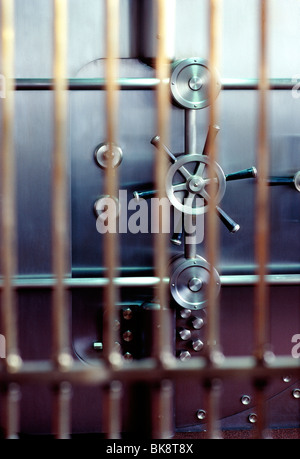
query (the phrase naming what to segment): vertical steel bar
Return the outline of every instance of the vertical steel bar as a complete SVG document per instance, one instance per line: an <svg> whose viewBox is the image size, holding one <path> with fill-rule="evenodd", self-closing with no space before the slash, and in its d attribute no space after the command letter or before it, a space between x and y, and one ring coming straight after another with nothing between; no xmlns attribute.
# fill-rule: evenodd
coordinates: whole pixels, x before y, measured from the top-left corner
<svg viewBox="0 0 300 459"><path fill-rule="evenodd" d="M54 388L54 420L53 431L56 439L71 439L70 431L71 433L71 402L72 390L71 385L67 382L63 382Z"/></svg>
<svg viewBox="0 0 300 459"><path fill-rule="evenodd" d="M109 147L108 158L105 179L105 194L112 197L117 196L118 181L117 168L113 169L113 154L112 147L114 142L116 142L117 130L118 100L118 86L117 82L118 76L119 25L119 0L106 0L106 82L106 109L107 131L107 140ZM103 338L104 346L104 355L108 363L117 365L120 361L120 356L115 347L115 343L117 340L115 336L116 306L118 299L118 291L112 280L117 276L118 256L118 239L117 234L110 232L105 233L104 248L104 259L107 272L108 284L105 290ZM109 216L111 219L115 218L114 214Z"/></svg>
<svg viewBox="0 0 300 459"><path fill-rule="evenodd" d="M54 0L54 59L53 63L54 81L54 139L53 162L52 203L52 258L55 281L52 309L53 317L53 357L55 364L63 368L69 366L72 361L70 351L69 308L67 292L64 285L64 280L67 273L68 247L67 189L67 129L68 105L66 75L67 49L67 0Z"/></svg>
<svg viewBox="0 0 300 459"><path fill-rule="evenodd" d="M106 0L105 4L106 8L106 98L107 141L109 148L107 165L105 177L105 185L106 195L114 197L117 196L118 182L117 168L113 168L113 144L116 143L117 133L118 105L118 65L119 43L119 25L120 7L119 0ZM118 276L117 269L119 265L119 240L116 233L110 232L106 232L104 242L104 259L107 272L108 283L104 295L103 328L103 343L104 357L109 365L119 365L121 362L121 355L115 344L118 340L116 337L116 329L115 325L117 318L117 310L116 306L118 302L119 292L114 283L114 278ZM107 438L119 438L121 430L121 389L119 381L113 381L104 393L105 421L105 430ZM108 218L116 218L115 215L109 215Z"/></svg>
<svg viewBox="0 0 300 459"><path fill-rule="evenodd" d="M269 249L269 189L268 185L269 167L268 122L267 93L268 95L269 84L267 76L267 24L268 4L267 0L261 0L260 5L260 43L259 66L259 103L258 126L258 138L257 155L258 175L256 195L255 255L257 260L258 280L255 291L254 327L255 345L254 354L257 359L258 364L263 364L266 358L269 342L269 290L266 280ZM256 431L256 436L260 438L264 436L265 427L264 398L264 385L260 385L263 387L256 390L257 399L258 421Z"/></svg>
<svg viewBox="0 0 300 459"><path fill-rule="evenodd" d="M2 411L2 415L4 430L4 435L5 439L17 439L18 437L20 425L20 413L19 406L20 394L20 390L18 385L14 383L9 383L4 389L4 405Z"/></svg>
<svg viewBox="0 0 300 459"><path fill-rule="evenodd" d="M53 272L55 280L52 303L52 321L53 331L52 356L55 365L62 370L68 368L72 363L70 348L69 303L69 297L64 284L64 280L67 274L68 246L67 190L67 128L68 106L66 74L67 50L67 0L54 0L53 6L54 24L54 51L53 62L54 84L54 139L53 162L52 191L52 254ZM70 420L70 399L68 391L64 385L60 385L54 392L54 402L53 425L55 438L68 438L71 429Z"/></svg>
<svg viewBox="0 0 300 459"><path fill-rule="evenodd" d="M219 66L219 61L221 29L221 4L220 0L210 0L209 21L210 46L209 53L209 59L211 75L211 79L209 87L209 99L210 103L209 110L209 126L217 125L218 109L216 102L216 86L217 79L216 70ZM219 329L220 324L219 315L219 303L214 276L210 275L208 290L207 325L208 362L213 365L220 354ZM218 265L219 247L219 224L215 210L217 203L215 197L215 184L213 178L213 170L209 166L209 176L211 179L211 184L209 187L209 193L211 197L207 215L207 259L212 269ZM207 434L209 438L219 437L217 420L218 406L218 400L216 400L216 394L212 383L209 393L209 397L208 406L214 406L214 409L208 411L208 425ZM218 160L217 142L212 140L212 136L209 136L207 145L210 156L211 164Z"/></svg>
<svg viewBox="0 0 300 459"><path fill-rule="evenodd" d="M168 145L169 130L170 94L168 82L169 81L170 63L167 57L167 45L168 27L167 14L168 16L167 3L163 0L155 0L157 4L158 30L158 43L156 61L156 75L159 81L156 94L157 98L157 130L161 141L159 142L155 157L155 184L158 194L158 199L164 199L165 180L167 169L167 159L162 145ZM159 313L161 326L157 329L157 337L155 338L159 344L158 348L160 353L157 357L162 361L169 358L172 354L170 329L168 315L163 309L168 309L169 298L167 287L164 281L168 274L168 268L169 260L167 248L168 246L168 236L161 227L157 234L155 234L154 248L155 274L160 280L158 288L158 296L160 305L160 309Z"/></svg>
<svg viewBox="0 0 300 459"><path fill-rule="evenodd" d="M221 31L220 14L220 0L210 0L210 16L209 20L210 24L210 63L211 79L209 93L210 106L209 109L209 126L217 125L218 110L215 98L216 78L215 71L218 67L219 61L219 44ZM215 209L217 205L215 189L216 185L213 179L213 169L209 167L209 174L211 179L211 183L209 187L209 193L211 197L208 209L207 218L207 257L211 267L217 266L219 253L219 223L216 214ZM211 356L213 356L214 352L219 350L219 310L218 299L216 293L216 286L212 275L210 277L208 292L208 343ZM207 148L209 152L210 159L212 164L217 160L217 143L210 135L207 140L208 142Z"/></svg>
<svg viewBox="0 0 300 459"><path fill-rule="evenodd" d="M268 185L269 161L268 130L267 95L269 87L267 76L267 0L261 0L260 5L260 34L259 89L258 139L257 156L258 173L257 180L256 207L256 217L255 240L256 256L259 279L256 290L255 313L255 356L261 361L264 359L269 337L268 325L269 321L268 292L266 281L269 241L269 189Z"/></svg>
<svg viewBox="0 0 300 459"><path fill-rule="evenodd" d="M20 366L21 362L18 349L17 314L16 295L15 290L12 284L12 280L17 268L17 258L16 217L15 212L16 208L15 195L15 166L14 143L14 31L14 1L10 0L6 1L2 0L1 5L1 29L2 51L2 73L6 81L6 96L2 102L3 112L1 146L1 233L2 237L1 246L1 267L3 279L3 285L1 297L1 315L3 331L6 341L6 358L5 362L8 369L15 370Z"/></svg>
<svg viewBox="0 0 300 459"><path fill-rule="evenodd" d="M173 383L169 380L163 380L158 383L158 386L152 389L152 432L153 438L158 439L162 439L171 438L174 430L173 411Z"/></svg>
<svg viewBox="0 0 300 459"><path fill-rule="evenodd" d="M155 185L158 192L158 198L161 200L166 199L164 192L165 186L165 180L168 164L163 145L168 145L169 131L170 101L169 79L170 71L170 62L167 56L168 30L168 6L166 0L155 0L157 12L157 41L157 51L155 63L156 67L156 76L159 81L156 92L157 102L157 130L160 141L156 150L155 163ZM168 236L161 227L154 238L154 252L155 274L160 280L157 293L159 299L160 309L157 311L159 326L154 329L154 339L157 344L158 355L155 356L162 365L166 364L172 358L171 326L168 289L164 281L168 274L169 257L168 252ZM171 426L167 426L172 408L169 402L169 392L165 390L162 382L158 389L158 393L152 395L154 398L153 402L152 435L156 438L165 438L166 432L171 430ZM164 420L157 425L155 419Z"/></svg>
<svg viewBox="0 0 300 459"><path fill-rule="evenodd" d="M121 423L122 413L121 406L122 388L122 384L118 381L112 381L104 390L104 414L103 418L104 426L104 432L106 433L107 439L121 439Z"/></svg>

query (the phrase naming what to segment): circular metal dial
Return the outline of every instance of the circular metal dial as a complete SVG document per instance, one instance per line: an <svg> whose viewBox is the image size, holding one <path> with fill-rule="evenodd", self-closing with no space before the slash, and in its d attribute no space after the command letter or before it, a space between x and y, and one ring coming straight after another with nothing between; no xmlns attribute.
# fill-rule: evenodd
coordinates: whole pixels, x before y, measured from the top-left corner
<svg viewBox="0 0 300 459"><path fill-rule="evenodd" d="M218 294L220 289L220 279L219 275L215 269L211 269L207 261L203 258L199 256L192 259L186 259L183 255L179 255L172 261L172 274L170 280L170 287L171 295L178 305L184 308L192 310L196 310L204 308L207 302L207 292L210 276L214 276L214 281L216 285L216 294Z"/></svg>
<svg viewBox="0 0 300 459"><path fill-rule="evenodd" d="M212 79L211 71L208 67L208 64L206 60L198 58L188 58L174 63L173 70L171 77L171 89L172 95L176 103L181 107L191 109L201 109L207 107L209 104L209 86ZM221 87L220 78L217 76L216 80L215 97L219 94Z"/></svg>
<svg viewBox="0 0 300 459"><path fill-rule="evenodd" d="M108 143L102 143L96 148L95 153L95 157L96 161L100 167L104 169L108 167L108 162L110 151ZM115 168L119 166L122 161L123 157L123 153L121 148L116 145L112 145L111 151L112 157L112 167Z"/></svg>
<svg viewBox="0 0 300 459"><path fill-rule="evenodd" d="M226 187L226 178L220 166L216 163L211 164L210 160L206 155L192 154L181 156L169 169L166 178L166 193L172 205L183 213L194 215L201 215L207 211L210 198L208 191L208 187L213 179L214 182L214 189L217 204L223 198ZM213 174L209 173L208 167L212 167Z"/></svg>

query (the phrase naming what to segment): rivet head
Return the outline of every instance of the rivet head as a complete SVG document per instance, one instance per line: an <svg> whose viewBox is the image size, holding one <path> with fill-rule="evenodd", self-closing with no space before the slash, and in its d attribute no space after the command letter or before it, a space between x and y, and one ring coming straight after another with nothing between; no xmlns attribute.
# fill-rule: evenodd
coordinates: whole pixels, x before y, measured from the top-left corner
<svg viewBox="0 0 300 459"><path fill-rule="evenodd" d="M124 357L124 359L128 361L132 361L133 359L133 357L131 353L127 352L126 352L123 357Z"/></svg>
<svg viewBox="0 0 300 459"><path fill-rule="evenodd" d="M190 309L182 309L180 312L180 314L181 318L186 319L190 317L192 312Z"/></svg>
<svg viewBox="0 0 300 459"><path fill-rule="evenodd" d="M127 308L123 310L123 316L125 320L129 320L132 319L133 314L131 309L129 308Z"/></svg>
<svg viewBox="0 0 300 459"><path fill-rule="evenodd" d="M249 405L251 401L251 397L248 395L243 395L241 398L241 403L244 405Z"/></svg>
<svg viewBox="0 0 300 459"><path fill-rule="evenodd" d="M203 420L206 418L206 411L202 409L199 409L196 414L197 418L202 421Z"/></svg>
<svg viewBox="0 0 300 459"><path fill-rule="evenodd" d="M133 337L133 335L131 331L129 330L123 333L123 339L127 342L128 342L132 341Z"/></svg>
<svg viewBox="0 0 300 459"><path fill-rule="evenodd" d="M248 417L248 421L253 424L255 424L257 421L257 415L255 413L251 413Z"/></svg>
<svg viewBox="0 0 300 459"><path fill-rule="evenodd" d="M293 390L292 395L295 399L300 399L300 389L298 388L297 388Z"/></svg>
<svg viewBox="0 0 300 459"><path fill-rule="evenodd" d="M199 339L195 341L194 341L192 345L194 350L198 352L198 351L202 350L204 346L203 342Z"/></svg>
<svg viewBox="0 0 300 459"><path fill-rule="evenodd" d="M181 361L185 361L190 359L191 357L191 356L190 352L186 351L182 351L179 356L179 358Z"/></svg>
<svg viewBox="0 0 300 459"><path fill-rule="evenodd" d="M185 341L191 338L191 334L190 330L184 329L179 332L179 334L181 339Z"/></svg>
<svg viewBox="0 0 300 459"><path fill-rule="evenodd" d="M192 323L193 327L193 328L198 330L201 329L204 324L204 322L202 318L195 318Z"/></svg>

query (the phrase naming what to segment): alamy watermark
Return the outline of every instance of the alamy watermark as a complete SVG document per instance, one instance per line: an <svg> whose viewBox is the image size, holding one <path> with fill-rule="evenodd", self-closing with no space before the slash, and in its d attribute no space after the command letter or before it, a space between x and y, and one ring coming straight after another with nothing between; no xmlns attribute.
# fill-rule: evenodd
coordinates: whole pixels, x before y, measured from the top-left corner
<svg viewBox="0 0 300 459"><path fill-rule="evenodd" d="M296 334L292 336L291 342L295 344L294 345L292 348L291 353L293 358L300 358L300 334Z"/></svg>
<svg viewBox="0 0 300 459"><path fill-rule="evenodd" d="M95 204L95 209L97 216L96 226L97 230L100 234L111 233L127 233L136 234L141 233L146 234L165 233L170 234L172 231L179 234L184 231L186 235L185 243L190 244L199 243L203 242L204 234L204 214L196 215L184 214L172 206L167 197L146 199L139 199L133 198L128 201L127 190L119 190L118 198L107 196L101 197ZM198 208L203 205L203 198L195 198L194 205ZM187 200L183 200L185 205L190 205Z"/></svg>
<svg viewBox="0 0 300 459"><path fill-rule="evenodd" d="M297 74L292 77L292 82L294 85L292 89L292 97L295 99L299 99L300 97L300 74Z"/></svg>
<svg viewBox="0 0 300 459"><path fill-rule="evenodd" d="M4 336L5 335L0 334L0 359L2 359L6 358L6 340Z"/></svg>

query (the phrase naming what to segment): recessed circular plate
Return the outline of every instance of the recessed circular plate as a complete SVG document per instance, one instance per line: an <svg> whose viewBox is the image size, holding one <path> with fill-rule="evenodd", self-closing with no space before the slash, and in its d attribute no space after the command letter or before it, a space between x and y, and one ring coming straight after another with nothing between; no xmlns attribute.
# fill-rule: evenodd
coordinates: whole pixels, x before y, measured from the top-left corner
<svg viewBox="0 0 300 459"><path fill-rule="evenodd" d="M210 276L214 276L214 281L216 285L216 294L219 294L221 284L219 275L215 268L211 269L207 261L203 258L199 256L192 259L186 259L183 255L179 255L173 260L171 268L170 287L171 294L176 303L180 306L187 309L194 310L202 309L206 306L207 300L207 292Z"/></svg>

